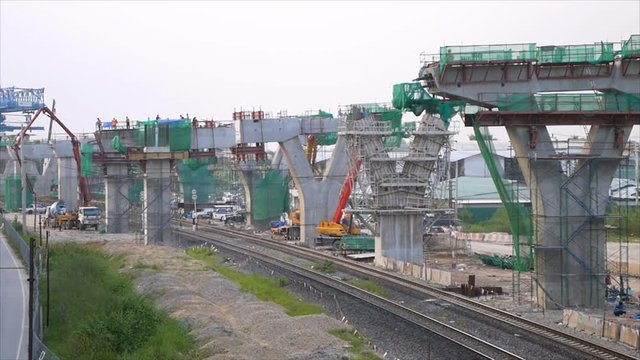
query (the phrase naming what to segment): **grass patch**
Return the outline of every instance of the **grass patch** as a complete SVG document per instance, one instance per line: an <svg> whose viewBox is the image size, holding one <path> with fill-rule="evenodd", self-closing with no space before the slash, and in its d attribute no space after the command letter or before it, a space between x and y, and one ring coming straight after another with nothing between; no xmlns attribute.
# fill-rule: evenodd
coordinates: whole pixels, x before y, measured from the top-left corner
<svg viewBox="0 0 640 360"><path fill-rule="evenodd" d="M340 339L345 341L351 345L349 350L353 355L349 360L368 360L381 359L373 353L367 348L364 346L365 340L357 334L355 336L353 330L343 329L337 329L329 332L332 335Z"/></svg>
<svg viewBox="0 0 640 360"><path fill-rule="evenodd" d="M222 265L214 255L213 251L209 249L201 249L191 248L186 250L186 253L196 259L206 262L210 268L230 280L240 285L241 291L250 293L255 295L258 299L275 303L283 307L289 316L302 316L322 313L321 308L317 305L304 302L298 299L283 288L287 283L286 278L273 279L256 274L246 275Z"/></svg>
<svg viewBox="0 0 640 360"><path fill-rule="evenodd" d="M156 264L149 264L139 261L133 265L133 269L151 269L157 271L163 270L162 269L162 267L160 265Z"/></svg>
<svg viewBox="0 0 640 360"><path fill-rule="evenodd" d="M386 293L387 292L382 289L375 283L369 280L353 279L352 279L347 282L359 288L382 297L386 297Z"/></svg>
<svg viewBox="0 0 640 360"><path fill-rule="evenodd" d="M327 260L324 261L316 264L311 267L323 273L335 273L336 271L336 267L334 262Z"/></svg>
<svg viewBox="0 0 640 360"><path fill-rule="evenodd" d="M97 245L91 246L70 243L52 244L50 261L51 273L50 323L45 333L46 344L62 359L200 359L196 344L181 325L162 311L155 309L151 301L136 294L130 278L120 274L118 270L123 264L122 257L109 256L97 249ZM45 293L43 280L41 294ZM43 303L46 298L41 296Z"/></svg>

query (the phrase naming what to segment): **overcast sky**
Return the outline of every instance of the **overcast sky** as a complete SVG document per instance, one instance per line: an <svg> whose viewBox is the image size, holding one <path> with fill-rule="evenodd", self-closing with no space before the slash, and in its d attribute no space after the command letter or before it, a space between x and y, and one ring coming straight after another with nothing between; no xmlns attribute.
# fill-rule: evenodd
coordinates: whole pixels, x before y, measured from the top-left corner
<svg viewBox="0 0 640 360"><path fill-rule="evenodd" d="M336 113L339 105L367 102L390 102L393 84L416 79L420 66L420 52L437 53L440 46L534 42L541 45L587 44L602 41L618 42L640 32L640 1L495 1L414 1L406 2L364 1L279 2L221 1L126 1L0 1L0 86L44 87L47 105L55 98L59 117L75 132L93 131L96 117L104 120L129 118L137 120L156 116L176 118L181 114L228 121L234 109L260 109L274 113L286 109L290 115L320 109Z"/></svg>

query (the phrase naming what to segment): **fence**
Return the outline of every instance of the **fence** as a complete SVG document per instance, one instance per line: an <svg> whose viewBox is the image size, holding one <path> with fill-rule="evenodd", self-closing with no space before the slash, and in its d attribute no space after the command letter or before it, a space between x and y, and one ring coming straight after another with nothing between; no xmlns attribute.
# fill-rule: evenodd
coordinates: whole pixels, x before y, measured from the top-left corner
<svg viewBox="0 0 640 360"><path fill-rule="evenodd" d="M42 247L35 248L34 258L33 291L33 303L34 305L31 330L32 328L33 342L31 351L32 353L32 359L45 360L60 360L50 349L48 349L42 340L43 336L43 324L42 309L39 297L40 280L43 274L43 270L44 256ZM19 250L21 261L28 266L30 259L30 248L12 226L12 223L3 216L2 221L9 243Z"/></svg>

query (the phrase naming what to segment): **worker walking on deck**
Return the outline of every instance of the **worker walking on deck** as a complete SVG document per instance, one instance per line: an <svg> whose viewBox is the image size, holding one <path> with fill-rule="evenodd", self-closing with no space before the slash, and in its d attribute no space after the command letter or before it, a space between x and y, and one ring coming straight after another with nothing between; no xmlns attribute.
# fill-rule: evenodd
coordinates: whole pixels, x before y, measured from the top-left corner
<svg viewBox="0 0 640 360"><path fill-rule="evenodd" d="M96 129L97 131L101 131L102 129L102 123L100 119L99 118L98 116L96 123Z"/></svg>
<svg viewBox="0 0 640 360"><path fill-rule="evenodd" d="M111 125L112 129L116 129L117 128L117 124L118 122L116 118L114 117L111 122Z"/></svg>
<svg viewBox="0 0 640 360"><path fill-rule="evenodd" d="M125 121L126 125L126 129L130 129L130 120L128 116L127 115Z"/></svg>

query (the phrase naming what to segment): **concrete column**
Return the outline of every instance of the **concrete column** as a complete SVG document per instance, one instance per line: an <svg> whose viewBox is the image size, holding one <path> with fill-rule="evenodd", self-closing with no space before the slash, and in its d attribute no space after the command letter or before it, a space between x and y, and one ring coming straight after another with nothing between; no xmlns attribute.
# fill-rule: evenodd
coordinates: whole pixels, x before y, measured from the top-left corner
<svg viewBox="0 0 640 360"><path fill-rule="evenodd" d="M170 212L171 192L170 185L171 159L163 159L159 160L146 160L144 179L144 208L143 212L144 220L144 234L145 244L163 245L169 243L171 239L170 222Z"/></svg>
<svg viewBox="0 0 640 360"><path fill-rule="evenodd" d="M44 160L44 166L42 170L42 174L37 179L35 186L36 193L38 196L49 195L51 191L51 186L52 180L57 179L58 173L57 165L57 161L53 158L49 158Z"/></svg>
<svg viewBox="0 0 640 360"><path fill-rule="evenodd" d="M245 199L246 219L246 224L254 226L254 222L253 215L251 210L252 200L252 186L254 179L255 171L248 169L241 169L240 174L240 180L243 186L244 190Z"/></svg>
<svg viewBox="0 0 640 360"><path fill-rule="evenodd" d="M375 257L376 261L381 260L381 256L388 257L398 261L409 262L420 265L424 263L423 246L423 214L407 214L395 213L393 214L380 214L378 217L380 235L375 237Z"/></svg>
<svg viewBox="0 0 640 360"><path fill-rule="evenodd" d="M105 199L106 227L108 233L129 233L129 219L128 219L130 204L128 197L129 186L130 186L128 175L128 165L125 163L120 163L116 164L109 164L106 166L105 187Z"/></svg>
<svg viewBox="0 0 640 360"><path fill-rule="evenodd" d="M75 159L72 157L62 157L58 159L58 199L64 200L69 210L77 209L79 205L79 189L77 165Z"/></svg>
<svg viewBox="0 0 640 360"><path fill-rule="evenodd" d="M336 208L339 194L346 176L347 168L346 144L343 137L339 137L325 172L321 178L315 178L298 136L279 143L299 194L301 215L301 239L308 247L313 247L316 235L315 228L321 220L330 220Z"/></svg>
<svg viewBox="0 0 640 360"><path fill-rule="evenodd" d="M604 217L608 203L610 185L620 161L623 149L632 127L592 126L585 146L573 172L569 174L563 170L561 159L567 154L557 154L546 127L536 126L538 142L533 149L530 145L530 126L507 126L506 128L515 151L517 159L531 193L535 254L535 264L538 284L537 295L538 304L543 307L576 306L599 308L603 306L605 286L604 282L606 258L606 237L604 225ZM616 136L623 140L619 147L614 145Z"/></svg>

